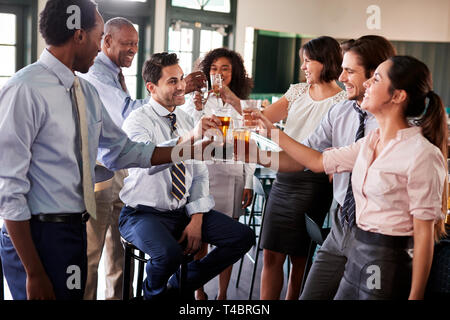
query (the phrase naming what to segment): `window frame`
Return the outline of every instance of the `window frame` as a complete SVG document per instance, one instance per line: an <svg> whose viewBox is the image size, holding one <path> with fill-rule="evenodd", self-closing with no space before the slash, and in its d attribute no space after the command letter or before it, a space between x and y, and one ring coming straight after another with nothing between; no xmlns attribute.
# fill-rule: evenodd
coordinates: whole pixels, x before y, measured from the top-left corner
<svg viewBox="0 0 450 320"><path fill-rule="evenodd" d="M136 98L141 99L145 98L147 92L141 74L142 67L146 59L150 57L149 54L153 51L154 45L153 41L154 37L155 11L155 0L147 0L147 2L128 2L117 0L96 0L99 11L106 22L109 19L115 17L123 17L128 19L132 22L139 25L139 37L136 88L137 86Z"/></svg>
<svg viewBox="0 0 450 320"><path fill-rule="evenodd" d="M192 62L193 64L200 54L200 34L202 29L209 30L215 30L211 25L216 24L228 25L226 31L228 35L223 38L223 46L233 50L235 46L236 15L237 9L237 0L230 0L230 13L226 13L194 9L172 6L171 0L166 0L166 20L165 51L168 51L169 41L169 29L174 21L180 20L190 25L186 28L194 29L193 40ZM201 23L201 27L197 27L195 23Z"/></svg>
<svg viewBox="0 0 450 320"><path fill-rule="evenodd" d="M37 1L29 0L0 0L0 13L11 13L17 15L16 30L16 65L15 70L16 72L26 66L36 61L37 57Z"/></svg>

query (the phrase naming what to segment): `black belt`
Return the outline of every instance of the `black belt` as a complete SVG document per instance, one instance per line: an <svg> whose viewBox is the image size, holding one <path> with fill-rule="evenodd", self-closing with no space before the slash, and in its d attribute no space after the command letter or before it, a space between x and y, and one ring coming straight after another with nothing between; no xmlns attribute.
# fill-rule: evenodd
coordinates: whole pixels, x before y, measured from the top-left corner
<svg viewBox="0 0 450 320"><path fill-rule="evenodd" d="M31 219L34 221L45 222L57 223L76 224L83 224L87 222L90 216L85 210L84 212L80 213L67 213L45 214L40 214L32 215Z"/></svg>
<svg viewBox="0 0 450 320"><path fill-rule="evenodd" d="M391 236L373 232L365 231L357 227L356 226L355 238L367 244L377 245L392 248L397 248L404 249L413 248L413 236Z"/></svg>

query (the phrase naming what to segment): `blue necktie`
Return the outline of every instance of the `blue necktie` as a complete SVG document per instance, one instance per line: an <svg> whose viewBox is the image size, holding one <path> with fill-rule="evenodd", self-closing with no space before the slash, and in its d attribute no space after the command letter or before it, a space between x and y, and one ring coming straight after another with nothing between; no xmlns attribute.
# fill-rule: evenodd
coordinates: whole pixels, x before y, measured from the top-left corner
<svg viewBox="0 0 450 320"><path fill-rule="evenodd" d="M346 222L347 222L350 228L355 224L355 200L353 195L351 179L352 174L350 172L349 182L344 202L341 213L340 221L343 228ZM355 142L359 140L360 138L364 137L365 124L365 120L367 116L367 113L363 111L355 104L353 106L356 111L359 115L359 119L360 123L355 138Z"/></svg>
<svg viewBox="0 0 450 320"><path fill-rule="evenodd" d="M172 189L171 193L179 201L183 198L186 191L185 182L185 167L183 162L177 164L173 164L171 170L172 185ZM177 130L176 123L176 115L172 113L167 116L170 121L172 133L173 133Z"/></svg>

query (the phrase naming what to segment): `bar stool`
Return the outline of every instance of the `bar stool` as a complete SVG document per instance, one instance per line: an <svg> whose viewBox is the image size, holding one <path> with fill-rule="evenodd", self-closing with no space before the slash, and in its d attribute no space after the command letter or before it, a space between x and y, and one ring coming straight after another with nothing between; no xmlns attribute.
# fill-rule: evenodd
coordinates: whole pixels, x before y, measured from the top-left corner
<svg viewBox="0 0 450 320"><path fill-rule="evenodd" d="M146 254L131 243L122 237L121 236L121 241L124 248L125 253L124 262L124 269L122 299L126 301L130 300L130 286L132 281L131 274L131 265L132 259L138 260L138 272L136 294L134 298L138 300L142 298L142 287L144 271L145 264L148 262L149 258L146 258ZM183 255L182 260L180 267L179 290L180 296L183 296L187 275L187 264L193 260L195 253L193 254ZM134 254L137 249L138 255Z"/></svg>
<svg viewBox="0 0 450 320"><path fill-rule="evenodd" d="M300 295L303 290L308 274L312 265L313 256L318 245L322 245L324 241L331 229L332 228L322 228L311 218L305 213L305 217L306 229L309 236L311 240L308 253L307 260L301 284Z"/></svg>
<svg viewBox="0 0 450 320"><path fill-rule="evenodd" d="M253 201L256 201L257 196L262 198L261 221L259 225L259 232L257 236L258 240L256 245L254 258L248 251L241 259L240 262L239 269L236 281L236 289L239 285L240 277L242 269L243 261L246 256L254 265L252 273L250 288L249 293L249 300L251 300L253 291L255 277L259 258L259 253L261 252L260 241L262 230L264 222L264 214L266 202L268 195L263 187L262 183L258 178L254 176L253 179L254 197ZM250 226L253 218L254 222L254 215L250 215L248 225ZM253 223L253 228L255 228L255 223ZM252 210L253 214L254 214L253 209Z"/></svg>
<svg viewBox="0 0 450 320"><path fill-rule="evenodd" d="M2 262L0 257L0 301L3 301L4 299L4 279L3 275Z"/></svg>

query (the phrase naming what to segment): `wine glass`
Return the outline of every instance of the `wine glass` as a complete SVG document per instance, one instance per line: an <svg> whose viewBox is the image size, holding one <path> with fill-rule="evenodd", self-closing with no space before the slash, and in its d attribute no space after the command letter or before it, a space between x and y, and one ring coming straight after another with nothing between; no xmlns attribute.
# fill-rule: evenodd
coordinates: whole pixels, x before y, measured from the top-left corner
<svg viewBox="0 0 450 320"><path fill-rule="evenodd" d="M221 74L220 73L216 73L210 75L211 84L213 93L216 95L217 102L220 108L222 108L222 102L220 98L220 90L222 89L223 83L223 79Z"/></svg>
<svg viewBox="0 0 450 320"><path fill-rule="evenodd" d="M211 74L210 77L212 89L216 96L216 97L220 97L220 89L222 88L223 82L222 75L219 73L214 73L216 74Z"/></svg>
<svg viewBox="0 0 450 320"><path fill-rule="evenodd" d="M209 95L209 90L208 81L206 80L202 83L205 84L201 87L199 92L200 92L201 99L202 109L204 109L206 103Z"/></svg>

